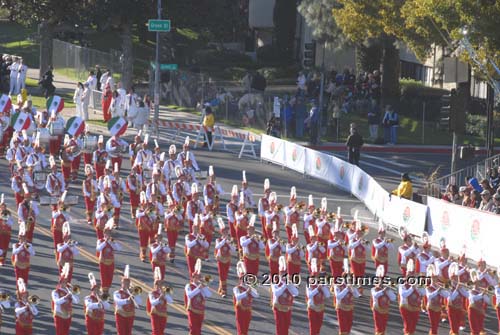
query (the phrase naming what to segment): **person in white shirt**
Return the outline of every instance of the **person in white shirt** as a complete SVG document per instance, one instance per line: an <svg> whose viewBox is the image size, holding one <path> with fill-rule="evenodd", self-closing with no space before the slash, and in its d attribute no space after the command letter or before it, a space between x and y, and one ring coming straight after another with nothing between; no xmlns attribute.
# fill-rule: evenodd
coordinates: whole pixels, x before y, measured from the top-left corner
<svg viewBox="0 0 500 335"><path fill-rule="evenodd" d="M257 290L246 282L245 278L247 273L244 261L239 261L236 267L239 280L239 284L233 288L233 292L237 332L239 334L248 334L250 323L252 317L251 313L252 309L252 304L253 300L259 297Z"/></svg>
<svg viewBox="0 0 500 335"><path fill-rule="evenodd" d="M75 103L76 109L76 115L81 117L84 118L82 106L83 103L82 98L83 98L84 86L81 82L78 82L74 92L73 101Z"/></svg>
<svg viewBox="0 0 500 335"><path fill-rule="evenodd" d="M93 93L89 83L87 81L83 86L83 90L81 96L81 116L84 121L87 121L89 117L88 115L88 111L89 105L92 101L93 99ZM94 105L93 102L92 105Z"/></svg>
<svg viewBox="0 0 500 335"><path fill-rule="evenodd" d="M212 294L208 286L209 282L201 279L201 259L198 259L195 266L195 270L193 273L191 281L185 285L185 295L187 300L187 304L186 308L188 315L190 334L202 334L202 326L204 318L205 306L206 299L212 296Z"/></svg>
<svg viewBox="0 0 500 335"><path fill-rule="evenodd" d="M88 274L90 286L90 294L84 298L85 323L88 334L102 334L104 327L104 319L105 311L110 309L110 304L107 300L107 295L101 294L99 292L99 287L92 272Z"/></svg>
<svg viewBox="0 0 500 335"><path fill-rule="evenodd" d="M19 62L18 69L17 83L16 88L18 92L21 92L22 89L25 89L26 85L25 86L27 72L28 70L28 66L23 63L23 59L21 58Z"/></svg>
<svg viewBox="0 0 500 335"><path fill-rule="evenodd" d="M56 334L69 334L72 318L72 304L78 304L80 300L78 295L72 292L73 287L72 286L68 279L69 269L69 264L66 264L63 269L58 283L55 290L53 290L51 295L53 304L53 311L54 323L56 331Z"/></svg>
<svg viewBox="0 0 500 335"><path fill-rule="evenodd" d="M271 285L272 297L272 303L275 319L276 334L287 334L291 324L292 316L292 310L294 299L294 297L298 296L298 290L296 286L287 282L286 277L287 269L285 256L280 256L279 261L279 276L280 280L279 283Z"/></svg>
<svg viewBox="0 0 500 335"><path fill-rule="evenodd" d="M8 67L8 70L10 70L10 78L9 95L16 95L20 92L17 86L17 80L19 72L19 68L18 57L14 58L14 62Z"/></svg>

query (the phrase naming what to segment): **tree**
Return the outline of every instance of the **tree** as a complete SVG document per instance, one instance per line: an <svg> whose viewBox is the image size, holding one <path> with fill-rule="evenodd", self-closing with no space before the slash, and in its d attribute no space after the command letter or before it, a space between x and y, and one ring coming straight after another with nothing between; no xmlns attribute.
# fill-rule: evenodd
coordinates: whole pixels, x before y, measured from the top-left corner
<svg viewBox="0 0 500 335"><path fill-rule="evenodd" d="M331 14L333 10L338 4L336 0L302 0L298 7L298 11L304 18L306 22L313 30L313 37L320 42L336 43L339 47L344 46L349 42L342 33L342 31L338 26L334 18Z"/></svg>
<svg viewBox="0 0 500 335"><path fill-rule="evenodd" d="M297 7L293 1L287 0L276 0L273 14L273 18L275 30L276 45L282 57L289 59L293 58L294 43L296 23Z"/></svg>

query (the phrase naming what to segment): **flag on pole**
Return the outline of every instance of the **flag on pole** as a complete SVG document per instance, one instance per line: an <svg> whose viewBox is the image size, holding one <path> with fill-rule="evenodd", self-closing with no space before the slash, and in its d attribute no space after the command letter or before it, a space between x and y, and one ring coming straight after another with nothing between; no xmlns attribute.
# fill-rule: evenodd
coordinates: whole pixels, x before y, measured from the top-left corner
<svg viewBox="0 0 500 335"><path fill-rule="evenodd" d="M123 118L118 116L110 119L107 125L108 129L110 132L111 136L119 136L123 134L124 134L127 129L128 125L127 121Z"/></svg>
<svg viewBox="0 0 500 335"><path fill-rule="evenodd" d="M31 123L31 120L28 114L24 112L17 112L12 115L11 120L11 125L14 129L15 131L19 132L30 127Z"/></svg>
<svg viewBox="0 0 500 335"><path fill-rule="evenodd" d="M11 99L8 95L2 94L0 98L0 113L9 114L11 114L10 113L12 109L12 104Z"/></svg>
<svg viewBox="0 0 500 335"><path fill-rule="evenodd" d="M79 116L76 116L69 118L66 123L65 129L67 133L71 136L79 136L85 129L85 124L84 120L80 117Z"/></svg>
<svg viewBox="0 0 500 335"><path fill-rule="evenodd" d="M46 105L49 115L54 111L57 113L61 112L64 107L64 100L59 96L54 95L48 99Z"/></svg>

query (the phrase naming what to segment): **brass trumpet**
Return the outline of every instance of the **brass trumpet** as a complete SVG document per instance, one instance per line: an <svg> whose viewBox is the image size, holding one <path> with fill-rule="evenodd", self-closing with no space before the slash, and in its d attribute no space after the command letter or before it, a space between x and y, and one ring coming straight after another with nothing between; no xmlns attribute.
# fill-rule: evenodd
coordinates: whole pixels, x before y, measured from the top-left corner
<svg viewBox="0 0 500 335"><path fill-rule="evenodd" d="M102 294L98 295L97 294L98 299L102 301L106 301L110 302L111 301L111 297L109 293L103 292Z"/></svg>
<svg viewBox="0 0 500 335"><path fill-rule="evenodd" d="M201 279L201 283L206 286L207 285L209 285L212 280L212 276L210 275L205 275L203 279L202 281Z"/></svg>
<svg viewBox="0 0 500 335"><path fill-rule="evenodd" d="M38 305L40 302L40 298L36 295L30 295L27 299L28 303L29 303L33 305Z"/></svg>
<svg viewBox="0 0 500 335"><path fill-rule="evenodd" d="M0 301L6 301L10 300L10 295L4 292L0 294Z"/></svg>
<svg viewBox="0 0 500 335"><path fill-rule="evenodd" d="M316 208L313 213L313 217L318 218L321 216L321 208Z"/></svg>
<svg viewBox="0 0 500 335"><path fill-rule="evenodd" d="M393 243L394 241L395 240L391 238L387 238L386 237L385 242L389 243Z"/></svg>
<svg viewBox="0 0 500 335"><path fill-rule="evenodd" d="M342 228L349 229L351 225L350 223L343 223L342 226Z"/></svg>
<svg viewBox="0 0 500 335"><path fill-rule="evenodd" d="M167 294L171 295L173 293L173 289L169 286L163 286L162 285L161 290L163 294Z"/></svg>
<svg viewBox="0 0 500 335"><path fill-rule="evenodd" d="M304 210L306 207L306 203L303 201L300 202L295 205L295 210L300 211L300 210Z"/></svg>
<svg viewBox="0 0 500 335"><path fill-rule="evenodd" d="M178 213L182 211L183 209L182 205L180 204L179 204L175 207L175 211Z"/></svg>
<svg viewBox="0 0 500 335"><path fill-rule="evenodd" d="M142 294L143 290L143 288L139 286L134 286L132 289L132 295L135 296Z"/></svg>
<svg viewBox="0 0 500 335"><path fill-rule="evenodd" d="M69 283L68 282L67 287L71 290L71 294L74 295L79 295L81 291L81 289L79 285L73 285Z"/></svg>

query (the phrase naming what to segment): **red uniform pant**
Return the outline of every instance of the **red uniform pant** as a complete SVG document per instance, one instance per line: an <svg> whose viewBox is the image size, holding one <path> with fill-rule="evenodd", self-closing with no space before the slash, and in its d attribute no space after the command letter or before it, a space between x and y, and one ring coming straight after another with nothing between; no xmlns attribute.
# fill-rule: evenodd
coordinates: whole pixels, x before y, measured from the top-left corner
<svg viewBox="0 0 500 335"><path fill-rule="evenodd" d="M240 227L236 226L236 234L238 249L241 249L240 241L242 237L247 235L247 231L239 228Z"/></svg>
<svg viewBox="0 0 500 335"><path fill-rule="evenodd" d="M69 335L69 332L71 324L72 318L70 317L66 319L62 318L58 316L55 316L54 319L55 330L56 330L55 334L58 335Z"/></svg>
<svg viewBox="0 0 500 335"><path fill-rule="evenodd" d="M228 224L230 228L230 234L234 241L235 239L236 241L237 236L236 235L235 223L230 221L228 221ZM239 241L237 242L238 244L239 246Z"/></svg>
<svg viewBox="0 0 500 335"><path fill-rule="evenodd" d="M88 220L92 220L93 213L95 209L95 205L96 201L95 200L93 201L89 198L91 197L84 197L84 201L86 212L87 221Z"/></svg>
<svg viewBox="0 0 500 335"><path fill-rule="evenodd" d="M441 318L441 311L436 311L428 310L428 315L430 326L430 334L433 335L437 335L438 333L439 325Z"/></svg>
<svg viewBox="0 0 500 335"><path fill-rule="evenodd" d="M50 140L49 138L49 151L50 155L55 156L58 154L60 149L62 140L62 136L54 137L51 136Z"/></svg>
<svg viewBox="0 0 500 335"><path fill-rule="evenodd" d="M346 311L339 309L337 309L337 317L339 325L339 332L342 334L346 333L350 333L352 327L353 317L353 311Z"/></svg>
<svg viewBox="0 0 500 335"><path fill-rule="evenodd" d="M9 230L8 232L4 232L0 233L0 250L2 251L2 255L0 257L0 263L3 263L7 255L8 250L10 241L11 239L11 233Z"/></svg>
<svg viewBox="0 0 500 335"><path fill-rule="evenodd" d="M152 265L153 274L156 267L158 267L160 269L161 275L161 279L164 280L165 278L165 274L166 268L165 264L159 264L151 263Z"/></svg>
<svg viewBox="0 0 500 335"><path fill-rule="evenodd" d="M249 259L246 257L244 257L244 261L247 271L248 274L251 274L256 276L258 275L259 267L259 259L253 260Z"/></svg>
<svg viewBox="0 0 500 335"><path fill-rule="evenodd" d="M113 168L114 170L115 163L119 163L118 164L119 171L121 171L122 161L122 157L112 157L111 160Z"/></svg>
<svg viewBox="0 0 500 335"><path fill-rule="evenodd" d="M175 249L178 237L178 231L174 230L169 230L171 231L167 231L167 234L168 244L171 251L170 256L171 259L175 258Z"/></svg>
<svg viewBox="0 0 500 335"><path fill-rule="evenodd" d="M375 310L373 310L373 315L375 330L375 334L381 334L385 333L388 319L388 313L381 313Z"/></svg>
<svg viewBox="0 0 500 335"><path fill-rule="evenodd" d="M189 275L191 279L193 273L195 269L195 266L197 258L190 256L186 256L187 266L188 264Z"/></svg>
<svg viewBox="0 0 500 335"><path fill-rule="evenodd" d="M388 274L388 262L380 262L376 260L375 261L375 270L379 265L383 265L384 267L384 273Z"/></svg>
<svg viewBox="0 0 500 335"><path fill-rule="evenodd" d="M330 262L329 260L331 271L332 277L341 277L343 273L343 261L335 261L330 259Z"/></svg>
<svg viewBox="0 0 500 335"><path fill-rule="evenodd" d="M103 230L96 227L96 229L95 227L97 239L103 239L104 237L104 232Z"/></svg>
<svg viewBox="0 0 500 335"><path fill-rule="evenodd" d="M468 312L469 323L471 331L471 335L480 335L481 332L484 331L484 325L485 311L483 310L477 310L479 309L469 307Z"/></svg>
<svg viewBox="0 0 500 335"><path fill-rule="evenodd" d="M92 164L92 159L93 153L83 153L83 161L85 165L88 164Z"/></svg>
<svg viewBox="0 0 500 335"><path fill-rule="evenodd" d="M159 316L155 314L151 314L152 335L164 335L167 322L167 317Z"/></svg>
<svg viewBox="0 0 500 335"><path fill-rule="evenodd" d="M73 265L70 265L68 275L68 282L70 282L71 283L73 271ZM61 275L63 269L64 263L63 266L59 266L59 275Z"/></svg>
<svg viewBox="0 0 500 335"><path fill-rule="evenodd" d="M17 193L15 193L16 207L18 207L20 203L24 200L24 197L22 193L15 192Z"/></svg>
<svg viewBox="0 0 500 335"><path fill-rule="evenodd" d="M190 330L189 335L201 335L202 333L202 326L204 318L204 314L198 314L191 311L188 311L188 316L189 328Z"/></svg>
<svg viewBox="0 0 500 335"><path fill-rule="evenodd" d="M19 278L23 278L24 281L26 286L28 285L28 280L30 268L28 267L25 269L21 269L17 267L14 267L16 282L16 287L17 285L17 281Z"/></svg>
<svg viewBox="0 0 500 335"><path fill-rule="evenodd" d="M306 242L306 244L310 244L310 236L308 232L304 230L304 235Z"/></svg>
<svg viewBox="0 0 500 335"><path fill-rule="evenodd" d="M261 219L261 223L263 235L266 240L273 236L272 235L268 235L266 228L266 220L265 216L261 216L260 219Z"/></svg>
<svg viewBox="0 0 500 335"><path fill-rule="evenodd" d="M54 245L54 250L57 250L57 245L61 243L63 243L63 238L62 231L54 229L53 229L52 233Z"/></svg>
<svg viewBox="0 0 500 335"><path fill-rule="evenodd" d="M104 175L105 162L104 164L99 163L101 164L94 164L94 169L96 174L96 178L97 180L102 176Z"/></svg>
<svg viewBox="0 0 500 335"><path fill-rule="evenodd" d="M74 158L71 165L71 170L72 178L75 179L77 178L78 173L80 166L81 158L81 154L75 157Z"/></svg>
<svg viewBox="0 0 500 335"><path fill-rule="evenodd" d="M287 273L292 281L294 276L299 276L301 272L301 264L295 264L291 262L288 262L287 265Z"/></svg>
<svg viewBox="0 0 500 335"><path fill-rule="evenodd" d="M61 164L61 168L64 180L66 182L70 179L71 175L71 168L72 162L70 161L66 162L62 162Z"/></svg>
<svg viewBox="0 0 500 335"><path fill-rule="evenodd" d="M415 333L416 327L419 319L420 311L410 311L405 308L400 308L400 313L403 319L404 331L405 334L411 334Z"/></svg>
<svg viewBox="0 0 500 335"><path fill-rule="evenodd" d="M271 276L271 278L273 278L279 274L279 263L276 259L276 261L270 259L269 262L269 273Z"/></svg>
<svg viewBox="0 0 500 335"><path fill-rule="evenodd" d="M291 317L292 313L291 310L287 312L283 312L278 310L274 307L273 310L276 326L276 335L288 335L291 322Z"/></svg>
<svg viewBox="0 0 500 335"><path fill-rule="evenodd" d="M132 335L134 319L134 317L124 317L118 314L115 314L115 320L117 335Z"/></svg>
<svg viewBox="0 0 500 335"><path fill-rule="evenodd" d="M500 334L500 306L497 306L496 311L498 323L498 330Z"/></svg>
<svg viewBox="0 0 500 335"><path fill-rule="evenodd" d="M229 270L230 268L231 263L229 260L227 263L223 263L219 261L217 261L217 266L218 270L219 278L221 282L226 282L228 277Z"/></svg>
<svg viewBox="0 0 500 335"><path fill-rule="evenodd" d="M27 227L26 236L26 240L30 243L34 242L33 241L34 231L36 223L36 221L34 221Z"/></svg>
<svg viewBox="0 0 500 335"><path fill-rule="evenodd" d="M308 309L308 317L309 323L310 335L319 335L320 333L323 322L324 315L324 311L319 312L311 309Z"/></svg>
<svg viewBox="0 0 500 335"><path fill-rule="evenodd" d="M142 248L147 248L150 242L151 234L151 232L150 230L142 229L143 230L138 230L140 246ZM154 241L152 240L151 240L152 243Z"/></svg>
<svg viewBox="0 0 500 335"><path fill-rule="evenodd" d="M85 318L85 323L88 335L102 335L104 330L104 320L95 320L91 318L87 315Z"/></svg>
<svg viewBox="0 0 500 335"><path fill-rule="evenodd" d="M100 275L101 281L101 285L103 289L109 289L112 283L113 279L114 267L115 269L114 263L109 265L103 264L104 263L99 263Z"/></svg>
<svg viewBox="0 0 500 335"><path fill-rule="evenodd" d="M461 321L464 316L464 311L460 309L457 309L452 307L448 307L448 318L450 326L451 332L455 334L459 334L461 323Z"/></svg>
<svg viewBox="0 0 500 335"><path fill-rule="evenodd" d="M129 193L130 203L131 207L131 211L132 217L135 217L135 215L137 208L139 205L140 197L140 193L138 194L134 191L130 192Z"/></svg>
<svg viewBox="0 0 500 335"><path fill-rule="evenodd" d="M355 262L351 260L351 268L352 272L355 277L361 277L365 275L366 262L360 263Z"/></svg>
<svg viewBox="0 0 500 335"><path fill-rule="evenodd" d="M289 243L291 243L292 235L292 227L288 225L286 225L285 228L287 236L288 242Z"/></svg>
<svg viewBox="0 0 500 335"><path fill-rule="evenodd" d="M33 331L32 329L32 325L28 326L24 326L20 324L20 323L16 321L16 327L15 325L16 333L14 334L19 335L32 335Z"/></svg>
<svg viewBox="0 0 500 335"><path fill-rule="evenodd" d="M251 309L245 310L240 307L236 307L235 309L236 325L237 331L237 335L248 335L249 328L251 319L252 319L252 313Z"/></svg>

